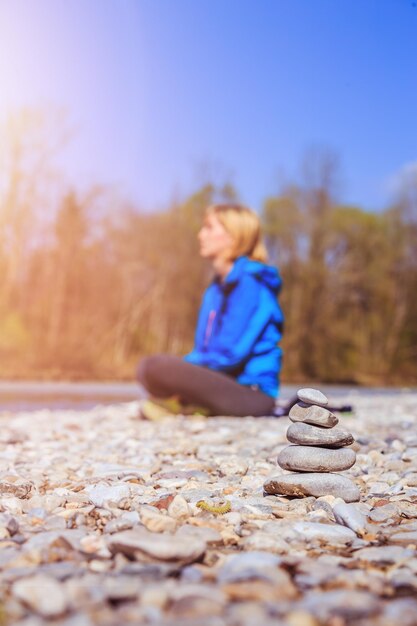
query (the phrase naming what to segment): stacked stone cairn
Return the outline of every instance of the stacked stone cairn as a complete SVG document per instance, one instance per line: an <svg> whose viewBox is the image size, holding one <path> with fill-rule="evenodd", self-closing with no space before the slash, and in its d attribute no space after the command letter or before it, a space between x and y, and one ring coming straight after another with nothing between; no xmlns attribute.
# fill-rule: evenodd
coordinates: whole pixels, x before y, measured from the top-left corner
<svg viewBox="0 0 417 626"><path fill-rule="evenodd" d="M359 501L360 495L358 488L348 477L335 473L351 468L356 460L356 454L353 449L346 447L354 442L353 434L337 426L339 419L326 408L328 401L325 395L318 390L307 388L297 391L299 402L290 409L289 417L292 422L287 431L287 439L292 443L279 453L277 461L281 468L295 473L275 476L267 480L264 485L265 492L269 494L288 496L313 496L317 497L329 495L342 498L346 502Z"/></svg>

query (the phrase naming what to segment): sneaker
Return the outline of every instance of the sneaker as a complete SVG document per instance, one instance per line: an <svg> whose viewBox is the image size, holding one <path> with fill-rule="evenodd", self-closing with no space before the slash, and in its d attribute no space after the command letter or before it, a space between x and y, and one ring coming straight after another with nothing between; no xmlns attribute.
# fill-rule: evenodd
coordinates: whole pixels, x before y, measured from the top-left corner
<svg viewBox="0 0 417 626"><path fill-rule="evenodd" d="M183 405L177 398L173 397L172 398L162 399L148 399L143 401L140 406L139 413L139 418L151 421L158 421L166 417L171 417L175 415L183 415L191 417L207 417L210 415L210 411L206 408L195 405Z"/></svg>
<svg viewBox="0 0 417 626"><path fill-rule="evenodd" d="M141 404L139 410L139 417L146 420L151 421L159 421L167 417L175 415L176 414L165 407L158 403L152 400L144 400Z"/></svg>
<svg viewBox="0 0 417 626"><path fill-rule="evenodd" d="M289 411L288 407L284 407L282 406L276 405L273 410L271 414L275 417L281 417L288 416Z"/></svg>
<svg viewBox="0 0 417 626"><path fill-rule="evenodd" d="M212 414L207 408L195 405L186 405L182 407L181 413L186 416L199 418L200 417L210 417Z"/></svg>
<svg viewBox="0 0 417 626"><path fill-rule="evenodd" d="M342 405L338 407L331 407L329 410L338 412L343 413L354 413L354 407L351 405Z"/></svg>

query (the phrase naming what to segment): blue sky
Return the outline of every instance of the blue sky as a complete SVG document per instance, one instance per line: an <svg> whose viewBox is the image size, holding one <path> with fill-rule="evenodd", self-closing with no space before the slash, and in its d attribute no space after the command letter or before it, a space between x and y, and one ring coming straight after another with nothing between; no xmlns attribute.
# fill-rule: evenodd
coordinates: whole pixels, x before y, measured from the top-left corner
<svg viewBox="0 0 417 626"><path fill-rule="evenodd" d="M64 108L75 136L60 154L59 164L69 182L84 187L96 182L112 185L147 211L164 206L174 197L186 196L209 173L219 181L229 177L239 190L242 200L259 210L265 197L278 191L281 180L298 176L305 151L316 145L334 150L340 158L339 200L372 209L382 208L389 200L390 182L402 169L417 161L417 0L70 0L0 0L0 119L21 106Z"/></svg>

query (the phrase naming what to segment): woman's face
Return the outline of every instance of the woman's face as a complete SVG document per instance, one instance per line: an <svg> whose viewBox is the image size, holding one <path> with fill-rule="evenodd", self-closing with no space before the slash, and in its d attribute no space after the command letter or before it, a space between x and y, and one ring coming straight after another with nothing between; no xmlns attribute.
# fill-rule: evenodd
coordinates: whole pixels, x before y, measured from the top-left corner
<svg viewBox="0 0 417 626"><path fill-rule="evenodd" d="M203 258L212 259L218 258L224 256L227 251L232 247L234 241L232 236L227 231L214 213L210 213L205 217L203 225L198 234L198 239L200 246L200 254Z"/></svg>

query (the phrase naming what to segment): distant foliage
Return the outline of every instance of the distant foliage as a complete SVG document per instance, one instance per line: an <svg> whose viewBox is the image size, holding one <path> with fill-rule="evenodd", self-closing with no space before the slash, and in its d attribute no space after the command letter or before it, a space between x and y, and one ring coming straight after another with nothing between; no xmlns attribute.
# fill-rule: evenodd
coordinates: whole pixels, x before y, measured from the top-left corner
<svg viewBox="0 0 417 626"><path fill-rule="evenodd" d="M29 143L33 119L26 120L24 145L13 139L8 159L2 158L0 209L0 352L2 377L97 379L132 379L137 361L144 355L162 351L182 355L192 348L195 324L202 294L211 277L210 267L199 258L196 237L206 206L214 201L237 200L237 191L231 186L204 185L186 200L157 213L148 214L121 203L99 188L82 195L70 190L53 203L53 211L45 212L51 177L43 172L46 150L41 141ZM415 384L417 377L417 178L409 175L399 190L397 200L386 210L374 213L335 202L335 160L327 156L310 155L304 178L286 186L278 195L266 199L261 216L271 263L279 268L285 282L280 299L285 315L283 376L287 380L318 380L332 382ZM26 163L38 163L36 168L23 169Z"/></svg>

